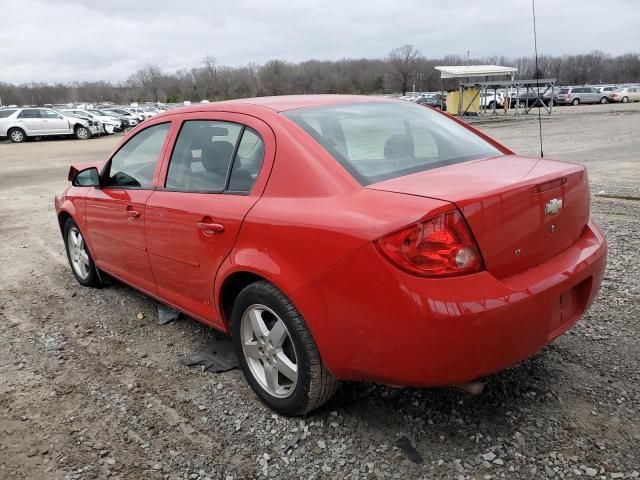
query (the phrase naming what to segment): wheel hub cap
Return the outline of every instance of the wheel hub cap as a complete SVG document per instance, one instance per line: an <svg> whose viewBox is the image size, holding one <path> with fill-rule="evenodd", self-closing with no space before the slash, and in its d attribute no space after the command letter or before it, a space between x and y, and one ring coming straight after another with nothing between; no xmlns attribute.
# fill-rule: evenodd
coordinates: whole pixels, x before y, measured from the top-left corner
<svg viewBox="0 0 640 480"><path fill-rule="evenodd" d="M297 358L293 342L285 324L275 312L264 305L256 304L247 308L241 320L240 332L244 356L250 371L254 378L267 393L278 398L285 398L291 395L296 387L298 379L298 367Z"/></svg>
<svg viewBox="0 0 640 480"><path fill-rule="evenodd" d="M90 271L89 258L82 235L77 228L73 227L69 230L67 241L71 265L77 275L84 280L89 276Z"/></svg>

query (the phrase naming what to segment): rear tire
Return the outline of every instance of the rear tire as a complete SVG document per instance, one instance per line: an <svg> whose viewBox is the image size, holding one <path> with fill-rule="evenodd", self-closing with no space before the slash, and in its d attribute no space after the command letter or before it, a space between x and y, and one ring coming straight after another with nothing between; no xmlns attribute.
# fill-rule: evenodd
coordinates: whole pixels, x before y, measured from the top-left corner
<svg viewBox="0 0 640 480"><path fill-rule="evenodd" d="M68 218L64 224L63 235L68 260L72 271L76 279L81 285L89 287L99 287L101 283L99 275L83 236L77 224L72 218Z"/></svg>
<svg viewBox="0 0 640 480"><path fill-rule="evenodd" d="M75 135L77 139L82 140L86 140L91 138L92 134L90 130L86 127L79 125L74 130Z"/></svg>
<svg viewBox="0 0 640 480"><path fill-rule="evenodd" d="M12 143L21 143L25 142L27 138L25 133L22 129L18 128L13 128L9 130L8 135Z"/></svg>
<svg viewBox="0 0 640 480"><path fill-rule="evenodd" d="M234 346L244 375L251 387L260 399L272 409L284 415L295 416L303 415L317 408L329 400L335 393L338 382L322 363L319 352L312 336L302 317L287 297L273 285L265 281L260 281L243 288L234 303L231 319Z"/></svg>
<svg viewBox="0 0 640 480"><path fill-rule="evenodd" d="M580 104L580 100L577 98L576 98L570 103L574 106L578 106Z"/></svg>

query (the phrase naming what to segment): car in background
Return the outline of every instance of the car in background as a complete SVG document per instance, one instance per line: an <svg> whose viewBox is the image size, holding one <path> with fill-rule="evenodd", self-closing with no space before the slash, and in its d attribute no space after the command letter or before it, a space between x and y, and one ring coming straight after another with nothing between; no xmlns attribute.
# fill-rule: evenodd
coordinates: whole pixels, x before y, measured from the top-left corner
<svg viewBox="0 0 640 480"><path fill-rule="evenodd" d="M608 99L610 102L621 103L626 103L640 101L640 87L634 86L628 87L622 87L617 89L613 91L609 94Z"/></svg>
<svg viewBox="0 0 640 480"><path fill-rule="evenodd" d="M594 87L597 88L599 92L605 95L607 95L607 102L608 100L608 95L620 87L613 85L600 85L602 86L598 86Z"/></svg>
<svg viewBox="0 0 640 480"><path fill-rule="evenodd" d="M141 123L145 119L144 117L132 112L125 108L109 108L107 109L102 109L102 111L115 113L121 115L127 116L135 120L136 124Z"/></svg>
<svg viewBox="0 0 640 480"><path fill-rule="evenodd" d="M121 121L111 117L96 114L84 109L62 109L58 110L65 114L67 113L99 123L103 129L106 134L112 134L117 131L121 131Z"/></svg>
<svg viewBox="0 0 640 480"><path fill-rule="evenodd" d="M502 108L504 104L505 94L500 91L496 91L488 90L483 93L480 93L480 103L482 107L490 109L498 108Z"/></svg>
<svg viewBox="0 0 640 480"><path fill-rule="evenodd" d="M520 93L516 96L515 92L511 94L510 105L513 107L517 106L523 108L542 106L548 107L554 100L551 91L547 92L546 94L541 90L539 94L534 91L525 91Z"/></svg>
<svg viewBox="0 0 640 480"><path fill-rule="evenodd" d="M141 121L145 121L143 120L150 118L156 114L152 112L141 107L125 107L124 109L136 115L142 119Z"/></svg>
<svg viewBox="0 0 640 480"><path fill-rule="evenodd" d="M607 103L608 99L608 95L601 92L597 87L585 86L579 87L563 87L559 90L555 100L557 104L572 105L576 106L582 103L584 104Z"/></svg>
<svg viewBox="0 0 640 480"><path fill-rule="evenodd" d="M107 116L112 117L120 121L123 129L131 128L138 125L138 120L129 114L121 114L114 111L103 109L97 110L91 109L90 111L100 112L103 115Z"/></svg>
<svg viewBox="0 0 640 480"><path fill-rule="evenodd" d="M29 138L56 136L74 136L78 139L85 140L103 132L100 123L70 115L66 115L56 110L45 108L21 108L0 110L0 138L8 137L13 143L20 143L25 141Z"/></svg>
<svg viewBox="0 0 640 480"><path fill-rule="evenodd" d="M92 114L97 118L102 121L109 121L118 122L119 126L115 128L115 132L120 132L126 128L130 127L129 122L127 117L122 116L115 114L109 114L98 109L91 108L87 108L86 111Z"/></svg>
<svg viewBox="0 0 640 480"><path fill-rule="evenodd" d="M597 295L606 269L606 237L590 214L589 185L584 165L519 155L460 120L410 102L368 96L302 95L258 98L200 105L154 116L126 136L112 153L97 162L70 166L68 177L72 184L53 202L72 273L83 286L99 286L104 272L211 327L230 334L244 376L259 398L282 415L303 415L329 401L341 379L418 387L467 384L526 360L578 322Z"/></svg>
<svg viewBox="0 0 640 480"><path fill-rule="evenodd" d="M425 96L420 98L416 101L417 104L431 107L437 109L441 109L446 112L446 97L443 97L441 93L436 93L429 96Z"/></svg>

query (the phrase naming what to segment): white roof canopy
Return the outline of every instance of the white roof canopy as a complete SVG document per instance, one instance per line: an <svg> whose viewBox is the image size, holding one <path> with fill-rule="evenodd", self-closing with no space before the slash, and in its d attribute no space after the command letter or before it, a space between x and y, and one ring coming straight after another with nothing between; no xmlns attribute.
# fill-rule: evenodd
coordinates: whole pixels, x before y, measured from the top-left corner
<svg viewBox="0 0 640 480"><path fill-rule="evenodd" d="M435 69L441 72L441 78L455 78L478 77L484 77L506 75L511 75L517 72L517 68L493 65L470 65L468 66L436 66Z"/></svg>

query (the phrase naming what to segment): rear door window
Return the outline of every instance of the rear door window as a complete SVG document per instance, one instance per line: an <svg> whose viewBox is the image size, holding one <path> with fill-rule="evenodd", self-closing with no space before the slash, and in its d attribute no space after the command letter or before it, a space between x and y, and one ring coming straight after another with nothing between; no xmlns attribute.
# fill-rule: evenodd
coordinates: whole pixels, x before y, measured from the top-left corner
<svg viewBox="0 0 640 480"><path fill-rule="evenodd" d="M237 123L209 120L189 120L184 122L171 157L165 188L193 192L221 193L228 192L248 193L254 184L262 164L264 152L264 145L258 134L251 129Z"/></svg>
<svg viewBox="0 0 640 480"><path fill-rule="evenodd" d="M18 116L18 118L32 119L37 118L41 118L40 110L38 109L24 109Z"/></svg>

